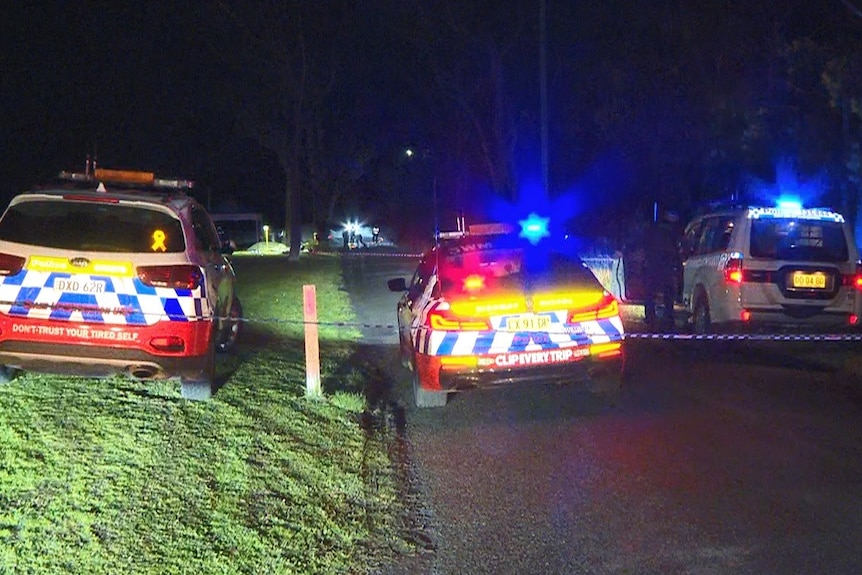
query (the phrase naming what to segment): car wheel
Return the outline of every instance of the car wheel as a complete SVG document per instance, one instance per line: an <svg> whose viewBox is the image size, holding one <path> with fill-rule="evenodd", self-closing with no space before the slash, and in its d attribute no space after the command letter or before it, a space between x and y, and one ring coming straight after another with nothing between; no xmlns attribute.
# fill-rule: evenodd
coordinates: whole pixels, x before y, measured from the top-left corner
<svg viewBox="0 0 862 575"><path fill-rule="evenodd" d="M433 391L425 389L421 386L420 377L418 371L415 367L412 373L412 381L415 404L417 408L437 408L445 406L447 401L448 392L442 391Z"/></svg>
<svg viewBox="0 0 862 575"><path fill-rule="evenodd" d="M413 369L411 360L412 356L412 349L409 344L409 340L405 341L399 329L399 348L400 360L403 367L409 369Z"/></svg>
<svg viewBox="0 0 862 575"><path fill-rule="evenodd" d="M215 390L215 353L212 347L208 353L203 367L200 373L192 377L181 377L181 394L183 398L195 401L202 401L209 400L212 396Z"/></svg>
<svg viewBox="0 0 862 575"><path fill-rule="evenodd" d="M240 335L243 318L243 312L241 303L238 297L234 297L229 312L229 316L223 329L220 338L217 348L220 353L225 353L233 349L236 345Z"/></svg>
<svg viewBox="0 0 862 575"><path fill-rule="evenodd" d="M6 384L11 382L18 374L20 370L7 366L0 366L0 384Z"/></svg>
<svg viewBox="0 0 862 575"><path fill-rule="evenodd" d="M707 334L711 332L711 321L709 305L705 297L701 296L696 301L693 314L693 330L695 334Z"/></svg>

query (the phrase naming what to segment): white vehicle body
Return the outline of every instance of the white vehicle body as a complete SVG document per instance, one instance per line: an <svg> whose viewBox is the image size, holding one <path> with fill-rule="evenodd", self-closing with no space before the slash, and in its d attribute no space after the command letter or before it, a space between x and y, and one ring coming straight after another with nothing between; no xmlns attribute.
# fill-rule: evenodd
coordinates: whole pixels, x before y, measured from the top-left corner
<svg viewBox="0 0 862 575"><path fill-rule="evenodd" d="M805 209L795 206L778 208L762 207L737 207L719 210L695 218L686 227L683 242L683 303L692 320L695 333L704 333L720 328L748 330L779 328L811 328L831 330L854 328L859 320L859 291L862 287L857 250L850 227L839 213L824 209Z"/></svg>

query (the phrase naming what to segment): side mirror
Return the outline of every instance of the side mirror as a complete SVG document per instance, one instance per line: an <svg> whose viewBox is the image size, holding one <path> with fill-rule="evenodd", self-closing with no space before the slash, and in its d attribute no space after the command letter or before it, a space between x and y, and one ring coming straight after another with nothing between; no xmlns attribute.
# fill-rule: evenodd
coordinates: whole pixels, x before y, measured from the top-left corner
<svg viewBox="0 0 862 575"><path fill-rule="evenodd" d="M401 277L398 278L390 279L387 283L389 290L395 292L403 292L408 290L405 278Z"/></svg>

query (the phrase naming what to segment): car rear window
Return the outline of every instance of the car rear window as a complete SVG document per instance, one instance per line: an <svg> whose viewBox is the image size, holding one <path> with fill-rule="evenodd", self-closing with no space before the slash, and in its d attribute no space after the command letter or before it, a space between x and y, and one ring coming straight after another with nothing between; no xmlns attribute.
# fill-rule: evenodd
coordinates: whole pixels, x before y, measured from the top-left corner
<svg viewBox="0 0 862 575"><path fill-rule="evenodd" d="M184 252L185 244L180 220L166 212L148 208L144 206L98 202L66 201L60 199L23 201L10 206L0 220L0 240L50 248L123 253Z"/></svg>
<svg viewBox="0 0 862 575"><path fill-rule="evenodd" d="M751 233L750 252L753 257L798 262L842 262L847 260L849 256L848 247L842 224L835 222L788 218L753 220Z"/></svg>
<svg viewBox="0 0 862 575"><path fill-rule="evenodd" d="M463 292L465 279L471 276L481 276L485 287L492 290L514 291L529 291L565 289L601 289L601 285L577 254L559 252L533 247L526 243L494 238L478 237L474 239L466 239L446 246L441 257L439 274L443 293L448 294Z"/></svg>

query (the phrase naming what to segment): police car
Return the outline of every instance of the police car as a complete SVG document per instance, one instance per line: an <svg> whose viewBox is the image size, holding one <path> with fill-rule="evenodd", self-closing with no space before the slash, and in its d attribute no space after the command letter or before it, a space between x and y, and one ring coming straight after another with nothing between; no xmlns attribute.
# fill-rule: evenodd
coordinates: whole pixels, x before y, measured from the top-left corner
<svg viewBox="0 0 862 575"><path fill-rule="evenodd" d="M442 235L433 248L424 254L409 284L403 277L388 280L389 290L404 293L396 306L402 363L412 370L412 383L416 407L439 407L445 405L449 393L473 387L520 381L582 381L593 391L613 398L619 393L622 381L624 331L616 298L605 290L576 254L555 250L514 233L507 226L473 225L468 231Z"/></svg>
<svg viewBox="0 0 862 575"><path fill-rule="evenodd" d="M185 192L194 184L186 180L158 178L151 172L88 169L84 173L62 172L57 183L15 196L0 219L0 377L7 382L18 369L93 377L122 373L136 379L179 378L183 397L207 400L213 391L215 373L214 352L230 350L238 339L241 323L241 304L235 294L235 277L212 220L203 207Z"/></svg>
<svg viewBox="0 0 862 575"><path fill-rule="evenodd" d="M855 328L859 321L859 292L862 287L858 253L850 227L841 214L829 209L803 207L797 202L787 201L774 206L734 206L718 207L692 220L685 229L683 241L683 303L690 316L693 331L701 334L719 330L748 331L792 328L807 330L842 330Z"/></svg>

